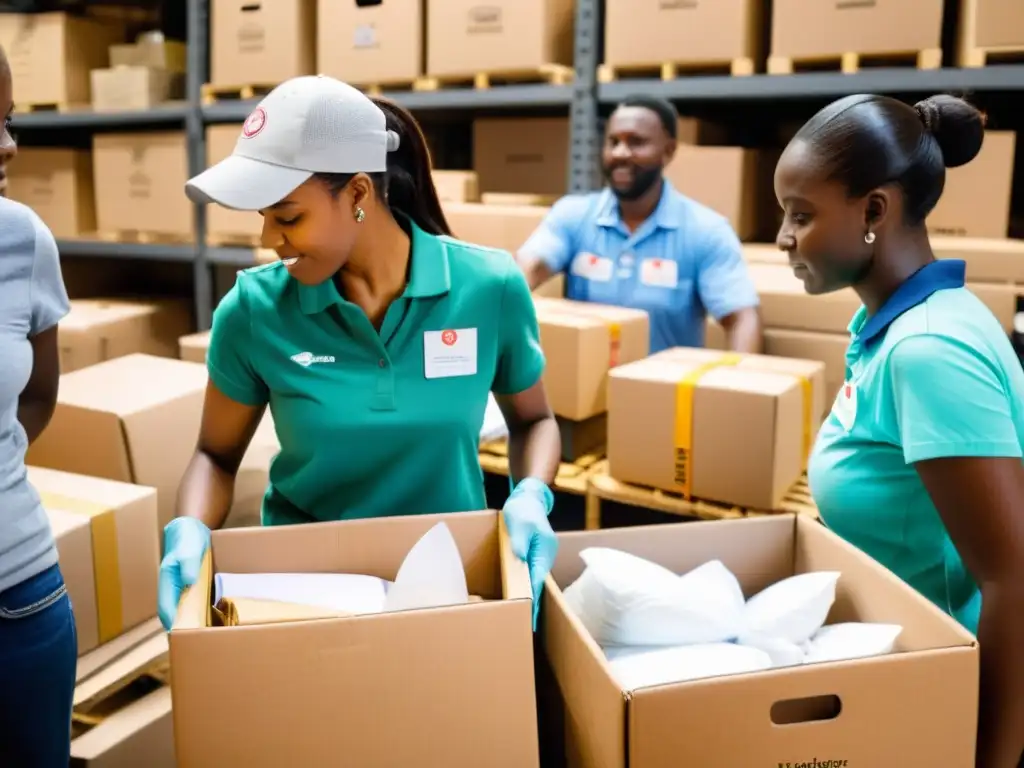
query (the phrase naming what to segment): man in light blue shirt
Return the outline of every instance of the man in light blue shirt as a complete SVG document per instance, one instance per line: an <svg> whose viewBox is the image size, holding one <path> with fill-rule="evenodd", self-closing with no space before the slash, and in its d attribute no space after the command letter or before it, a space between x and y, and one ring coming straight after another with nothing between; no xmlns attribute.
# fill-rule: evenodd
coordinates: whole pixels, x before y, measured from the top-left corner
<svg viewBox="0 0 1024 768"><path fill-rule="evenodd" d="M565 196L555 204L544 221L521 248L517 257L533 289L555 274L567 273L566 298L643 309L650 315L651 353L678 346L703 347L706 315L711 314L726 330L730 349L742 352L761 352L762 337L757 294L742 257L740 241L725 217L676 191L662 173L676 150L678 114L669 102L637 96L620 104L608 121L602 161L608 187L598 192Z"/></svg>

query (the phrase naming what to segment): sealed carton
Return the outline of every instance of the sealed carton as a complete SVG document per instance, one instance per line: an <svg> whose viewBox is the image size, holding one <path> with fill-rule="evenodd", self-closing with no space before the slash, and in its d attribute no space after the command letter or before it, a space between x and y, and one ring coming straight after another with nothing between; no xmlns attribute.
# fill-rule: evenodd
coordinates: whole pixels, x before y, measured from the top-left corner
<svg viewBox="0 0 1024 768"><path fill-rule="evenodd" d="M545 653L564 703L565 753L570 765L616 768L737 768L749 766L937 766L967 768L974 766L978 700L979 650L974 636L871 558L845 542L816 521L788 514L763 518L627 528L560 534L559 555L544 592L542 633ZM794 666L624 691L612 674L604 653L571 611L562 593L585 569L579 553L589 547L611 547L651 560L680 575L717 558L736 576L746 598L791 575L821 571L839 572L837 594L826 623L857 622L893 623L902 627L894 653L871 658Z"/></svg>
<svg viewBox="0 0 1024 768"><path fill-rule="evenodd" d="M368 2L357 0L317 0L317 71L357 86L376 85L409 85L424 73L425 55L424 24L425 0L379 0Z"/></svg>
<svg viewBox="0 0 1024 768"><path fill-rule="evenodd" d="M500 205L476 203L442 202L443 211L455 237L461 240L489 247L504 249L515 254L543 221L549 211L548 207L529 205Z"/></svg>
<svg viewBox="0 0 1024 768"><path fill-rule="evenodd" d="M544 384L552 409L557 416L574 421L584 421L607 411L608 372L617 366L646 357L649 351L650 335L648 314L641 310L560 299L535 297L542 346L547 362L544 374Z"/></svg>
<svg viewBox="0 0 1024 768"><path fill-rule="evenodd" d="M72 238L96 231L96 210L92 179L92 158L90 152L72 149L20 147L16 159L7 166L7 196L33 209L46 224L56 238Z"/></svg>
<svg viewBox="0 0 1024 768"><path fill-rule="evenodd" d="M825 406L824 364L814 361L676 347L611 371L608 378L608 448L609 474L617 480L679 493L685 498L697 498L761 510L776 509L804 470Z"/></svg>
<svg viewBox="0 0 1024 768"><path fill-rule="evenodd" d="M256 2L241 0L210 0L210 76L212 85L227 87L258 86L272 86L294 77L315 74L316 0L263 0Z"/></svg>
<svg viewBox="0 0 1024 768"><path fill-rule="evenodd" d="M345 522L216 531L196 586L185 594L169 639L177 756L181 766L238 765L267 768L286 766L445 766L449 768L536 768L539 763L534 681L531 589L526 566L513 555L498 512L485 511L443 515L417 515ZM352 573L394 579L410 547L441 521L450 529L463 564L469 593L484 600L446 607L278 622L254 626L213 626L212 581L216 573Z"/></svg>

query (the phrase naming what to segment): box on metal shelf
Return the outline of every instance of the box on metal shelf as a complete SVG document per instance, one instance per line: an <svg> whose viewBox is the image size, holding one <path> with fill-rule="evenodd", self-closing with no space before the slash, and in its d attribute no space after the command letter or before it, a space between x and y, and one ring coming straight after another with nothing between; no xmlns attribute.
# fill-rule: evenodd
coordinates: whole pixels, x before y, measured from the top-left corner
<svg viewBox="0 0 1024 768"><path fill-rule="evenodd" d="M711 3L687 2L668 3L663 0L605 0L604 64L602 80L613 79L615 69L629 70L665 65L672 70L671 65L693 66L722 65L734 75L746 75L754 72L762 56L763 4L758 0L728 0Z"/></svg>
<svg viewBox="0 0 1024 768"><path fill-rule="evenodd" d="M134 352L166 357L177 357L179 338L191 328L192 312L189 302L169 300L136 301L105 299L73 299L69 313L60 323L60 357L62 373L67 373Z"/></svg>
<svg viewBox="0 0 1024 768"><path fill-rule="evenodd" d="M207 237L210 242L220 245L236 244L250 246L259 243L262 230L262 219L256 212L234 210L215 204L206 205L207 217ZM241 134L241 125L228 124L211 126L206 129L207 149L207 167L211 167L231 155Z"/></svg>
<svg viewBox="0 0 1024 768"><path fill-rule="evenodd" d="M191 241L194 234L193 207L182 191L189 177L186 135L181 131L103 134L93 136L93 166L98 228L101 233L135 232Z"/></svg>
<svg viewBox="0 0 1024 768"><path fill-rule="evenodd" d="M212 85L230 88L248 85L270 87L293 77L314 74L316 66L316 0L261 0L257 2L242 0L210 0L210 81Z"/></svg>
<svg viewBox="0 0 1024 768"><path fill-rule="evenodd" d="M543 118L480 118L473 121L473 169L478 175L480 192L561 195L567 192L570 132L568 119L559 117Z"/></svg>
<svg viewBox="0 0 1024 768"><path fill-rule="evenodd" d="M141 354L132 354L62 375L55 412L47 428L27 451L26 464L157 488L159 531L173 516L178 484L195 450L208 374L203 365Z"/></svg>
<svg viewBox="0 0 1024 768"><path fill-rule="evenodd" d="M985 66L990 56L1006 53L1017 54L1024 52L1024 6L1014 0L961 0L959 30L959 65L965 67L978 67Z"/></svg>
<svg viewBox="0 0 1024 768"><path fill-rule="evenodd" d="M511 550L499 512L485 511L443 515L413 515L367 520L216 531L196 586L185 595L170 635L171 669L177 751L182 765L243 764L258 766L347 764L356 765L425 765L455 768L537 768L538 748L529 576ZM462 559L469 593L484 598L464 605L253 625L242 631L213 625L213 582L216 573L351 573L394 579L411 546L441 521L448 526ZM282 647L303 649L301 653L279 653ZM381 723L390 723L385 732L393 737L382 738ZM225 738L225 733L245 734L244 738Z"/></svg>
<svg viewBox="0 0 1024 768"><path fill-rule="evenodd" d="M154 488L47 469L29 465L28 480L39 493L55 536L61 567L74 608L80 655L112 640L153 617L156 609L159 552L157 522L157 492Z"/></svg>
<svg viewBox="0 0 1024 768"><path fill-rule="evenodd" d="M375 2L319 0L317 11L317 71L355 85L368 86L408 86L424 74L425 54L425 0L379 0Z"/></svg>
<svg viewBox="0 0 1024 768"><path fill-rule="evenodd" d="M891 765L893 755L912 755L916 765L967 768L974 765L978 693L978 643L971 634L886 569L817 522L801 516L781 515L761 518L636 527L559 534L559 553L544 594L542 637L544 652L562 696L566 755L571 765L642 768L773 766L830 767ZM744 596L751 597L783 579L803 573L836 572L840 574L827 623L862 622L902 626L894 653L879 657L810 664L623 690L602 650L573 611L562 592L585 571L580 552L591 547L607 547L642 557L681 575L716 559L738 578Z"/></svg>
<svg viewBox="0 0 1024 768"><path fill-rule="evenodd" d="M17 90L17 103L23 107L41 106L62 108L90 104L90 70L107 66L109 46L123 39L124 26L111 22L101 22L58 12L36 14L0 13L0 45L6 53Z"/></svg>
<svg viewBox="0 0 1024 768"><path fill-rule="evenodd" d="M542 222L549 210L546 206L514 206L447 202L442 204L446 218L453 231L453 235L458 239L487 247L499 248L515 254Z"/></svg>
<svg viewBox="0 0 1024 768"><path fill-rule="evenodd" d="M982 148L978 156L967 165L948 170L942 195L926 221L929 233L934 234L983 238L1006 238L1010 223L1011 198L1015 161L1016 135L1013 131L991 131L986 131Z"/></svg>
<svg viewBox="0 0 1024 768"><path fill-rule="evenodd" d="M843 71L856 70L859 56L905 55L910 59L916 58L918 67L931 69L941 66L941 38L944 0L887 0L883 2L822 2L818 0L774 0L772 11L769 72L781 73L802 61L831 60L842 61Z"/></svg>
<svg viewBox="0 0 1024 768"><path fill-rule="evenodd" d="M432 179L440 201L444 203L452 202L467 203L480 202L479 180L476 171L452 170L441 170L433 169L432 174Z"/></svg>
<svg viewBox="0 0 1024 768"><path fill-rule="evenodd" d="M559 299L535 297L542 346L547 362L544 374L544 384L553 412L562 418L580 422L602 414L607 410L608 373L617 366L644 358L649 354L649 318L646 312L640 310Z"/></svg>
<svg viewBox="0 0 1024 768"><path fill-rule="evenodd" d="M96 210L93 183L92 156L89 151L71 149L23 147L19 149L18 155L7 167L7 196L32 208L47 225L56 238L71 238L96 231Z"/></svg>
<svg viewBox="0 0 1024 768"><path fill-rule="evenodd" d="M674 348L612 370L608 378L608 446L609 474L620 481L679 493L686 498L697 498L761 510L775 510L802 474L825 407L824 365L818 361L729 353L694 348Z"/></svg>
<svg viewBox="0 0 1024 768"><path fill-rule="evenodd" d="M90 72L91 84L92 109L96 111L112 111L149 109L155 106L183 96L183 80L180 75L176 75L166 70L142 66L119 66L105 69L95 69Z"/></svg>
<svg viewBox="0 0 1024 768"><path fill-rule="evenodd" d="M427 74L431 76L469 78L479 73L540 75L545 68L552 65L571 66L573 60L574 0L495 0L485 5L473 0L429 0L427 7Z"/></svg>

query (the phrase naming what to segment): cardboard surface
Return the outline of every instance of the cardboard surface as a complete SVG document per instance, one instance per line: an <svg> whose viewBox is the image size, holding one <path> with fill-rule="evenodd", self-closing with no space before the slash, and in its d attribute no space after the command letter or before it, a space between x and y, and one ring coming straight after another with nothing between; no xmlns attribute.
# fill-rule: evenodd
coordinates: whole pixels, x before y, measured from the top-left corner
<svg viewBox="0 0 1024 768"><path fill-rule="evenodd" d="M248 85L271 86L293 77L315 74L316 0L262 0L256 3L249 3L238 0L210 0L210 83L230 87Z"/></svg>
<svg viewBox="0 0 1024 768"><path fill-rule="evenodd" d="M89 151L67 149L20 147L16 159L7 166L7 196L32 208L47 225L56 238L71 238L96 230L96 216L94 192L92 182L92 157Z"/></svg>
<svg viewBox="0 0 1024 768"><path fill-rule="evenodd" d="M376 3L342 2L335 0L319 0L317 7L317 72L334 77L354 85L409 84L424 73L425 59L425 0L385 0Z"/></svg>

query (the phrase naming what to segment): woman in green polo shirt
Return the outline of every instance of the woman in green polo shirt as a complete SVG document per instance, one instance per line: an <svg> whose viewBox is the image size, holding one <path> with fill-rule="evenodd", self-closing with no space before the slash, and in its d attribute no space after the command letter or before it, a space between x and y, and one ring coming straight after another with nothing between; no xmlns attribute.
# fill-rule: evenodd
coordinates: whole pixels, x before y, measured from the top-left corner
<svg viewBox="0 0 1024 768"><path fill-rule="evenodd" d="M278 263L244 270L215 311L208 354L209 381L197 451L180 485L177 518L167 524L159 587L159 615L169 629L183 589L194 582L212 530L223 524L231 504L235 473L267 405L271 408L282 449L272 464L261 516L265 525L477 510L486 506L478 454L479 432L490 391L495 393L509 427L510 471L518 480L503 510L515 553L529 563L536 613L543 582L558 546L548 521L561 443L541 380L544 364L532 296L511 255L452 239L431 179L429 153L415 119L393 103L373 101L345 83L323 76L293 78L272 91L246 119L233 154L187 183L191 200L258 212L264 217L262 241L281 257Z"/></svg>
<svg viewBox="0 0 1024 768"><path fill-rule="evenodd" d="M977 634L981 648L981 702L977 760L978 768L1016 768L1024 750L1024 374L998 319L964 286L965 263L933 257L925 224L943 190L946 168L966 164L978 154L984 137L984 120L977 110L960 99L940 95L911 106L887 97L857 94L826 107L802 127L783 154L776 171L775 188L785 216L777 241L811 295L853 287L864 304L852 321L845 382L821 431L809 465L810 486L825 522Z"/></svg>

